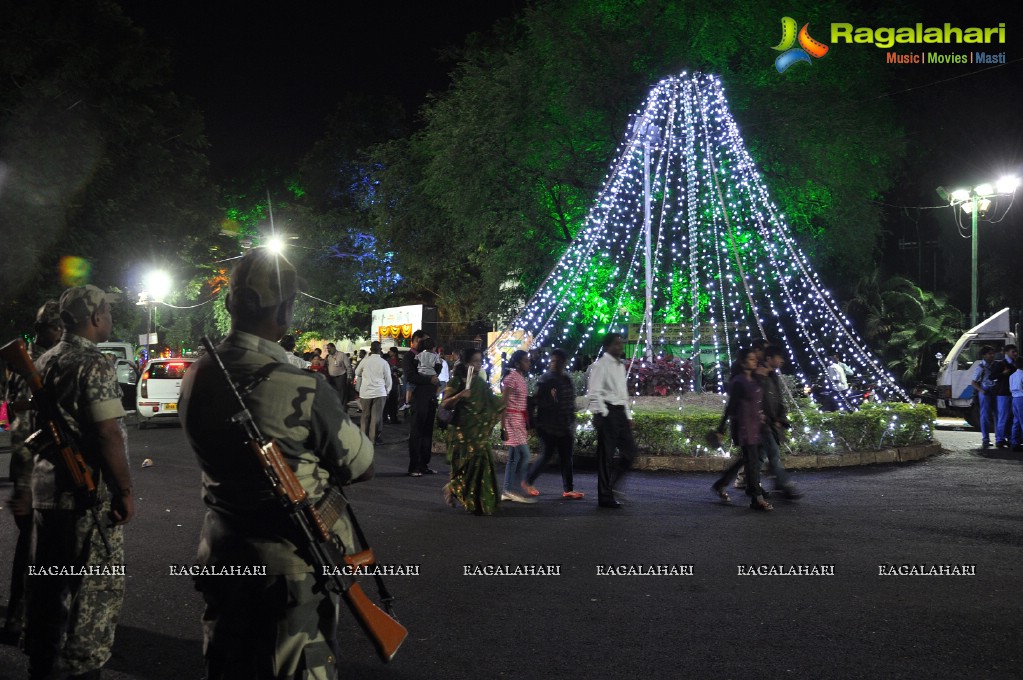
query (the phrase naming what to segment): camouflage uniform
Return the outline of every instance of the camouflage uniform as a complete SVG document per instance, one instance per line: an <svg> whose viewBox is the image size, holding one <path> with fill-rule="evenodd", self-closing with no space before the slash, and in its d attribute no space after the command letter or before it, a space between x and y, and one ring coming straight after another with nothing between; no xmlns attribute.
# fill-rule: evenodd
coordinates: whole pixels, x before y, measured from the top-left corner
<svg viewBox="0 0 1023 680"><path fill-rule="evenodd" d="M25 649L30 658L32 677L51 677L51 667L58 658L63 661L64 669L71 676L97 672L110 657L116 624L124 594L124 575L114 575L115 569L108 569L109 576L28 576ZM60 342L36 361L49 399L58 404L68 426L76 438L97 487L97 515L106 523L111 513L111 493L103 469L96 423L116 418L125 438L121 392L113 365L90 340L66 331ZM39 567L121 567L124 563L123 532L121 527L106 528L112 554L107 553L91 513L77 500L59 453L53 446L35 452L31 481L36 537L31 563ZM65 315L69 293L94 295L97 290L102 302L103 292L90 286L66 291L61 300L61 313Z"/></svg>
<svg viewBox="0 0 1023 680"><path fill-rule="evenodd" d="M197 559L199 564L219 567L265 566L266 576L207 577L197 579L197 587L204 595L204 654L208 679L231 678L335 678L337 599L325 592L314 576L307 549L290 518L284 513L238 427L228 420L238 409L224 378L209 355L194 363L183 379L180 407L183 426L200 464L203 477L203 498L207 508ZM331 483L331 472L341 484L349 483L371 468L373 445L346 416L337 393L322 376L293 367L279 344L248 333L233 331L216 350L235 382L243 387L265 377L244 400L263 434L276 440L285 458L313 502L318 501ZM333 527L347 547L353 546L351 529L343 516ZM238 268L232 276L232 296L241 285L258 288L260 282L239 281ZM263 290L262 307L271 306L282 297ZM291 265L281 256L282 272Z"/></svg>
<svg viewBox="0 0 1023 680"><path fill-rule="evenodd" d="M11 585L5 628L6 632L19 634L23 626L25 581L31 544L33 519L30 513L26 515L15 515L15 523L19 533L12 564ZM24 444L25 439L32 433L30 413L24 411L16 412L11 407L11 458L9 476L14 488L11 500L12 505L20 499L30 497L33 455ZM12 406L16 403L25 404L30 400L31 394L28 384L20 375L15 374L8 383L7 400ZM36 325L51 325L62 328L59 315L59 303L55 300L50 300L37 311ZM34 363L41 357L45 350L34 342L28 345L29 356Z"/></svg>

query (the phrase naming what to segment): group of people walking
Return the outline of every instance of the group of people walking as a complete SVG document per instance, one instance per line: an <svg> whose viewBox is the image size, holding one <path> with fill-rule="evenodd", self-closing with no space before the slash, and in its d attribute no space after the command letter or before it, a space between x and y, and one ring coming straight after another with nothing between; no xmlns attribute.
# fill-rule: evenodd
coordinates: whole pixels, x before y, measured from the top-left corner
<svg viewBox="0 0 1023 680"><path fill-rule="evenodd" d="M790 426L779 373L785 362L785 354L780 347L757 342L752 347L741 352L728 382L728 402L717 433L723 435L726 420L730 422L730 432L733 443L741 449L743 455L735 461L712 486L712 492L725 502L731 500L725 488L736 479L741 469L745 471L745 491L751 500L750 508L760 511L772 511L774 506L765 498L770 494L761 485L761 468L765 461L775 478L776 491L791 499L800 498L801 494L780 461L780 444Z"/></svg>
<svg viewBox="0 0 1023 680"><path fill-rule="evenodd" d="M464 351L442 395L441 407L454 413L448 428L447 455L451 468L450 481L444 488L445 499L452 507L458 504L477 515L488 515L494 512L499 500L532 504L540 493L533 485L552 456L557 454L561 462L563 498L577 500L584 496L574 490L572 459L575 430L575 390L565 370L568 357L559 349L551 353L548 370L540 379L536 392L536 423L531 422L526 377L532 364L527 351L516 351L509 359L510 370L503 379L501 397L494 394L482 371L483 355L480 349L471 348ZM502 484L499 488L491 448L491 433L499 421L502 426L502 443L508 447L508 459ZM542 440L541 457L529 468L528 430L535 428Z"/></svg>
<svg viewBox="0 0 1023 680"><path fill-rule="evenodd" d="M451 464L451 479L444 489L445 502L479 515L492 515L499 501L531 503L542 493L533 485L553 456L559 456L564 499L578 500L585 496L574 489L572 457L575 443L576 393L567 370L567 355L558 348L550 352L548 370L539 377L533 398L527 397L527 377L533 365L529 353L519 350L508 358L501 396L495 395L481 373L483 355L480 349L467 349L439 401L441 409L455 412L447 432L448 459ZM713 493L723 501L731 501L726 489L744 470L746 491L754 510L769 511L773 508L761 483L761 469L764 464L775 479L774 492L794 500L802 495L781 462L780 448L789 425L780 373L786 359L783 349L759 341L751 348L741 353L728 384L728 403L716 433L721 436L729 422L732 440L743 453L712 486ZM623 337L613 333L604 337L601 356L591 365L585 405L592 414L597 438L597 507L622 508L618 487L636 456L632 414L626 380ZM492 454L491 432L501 422L501 439L509 454L502 481L499 485ZM531 467L528 440L530 430L535 430L540 442L540 455Z"/></svg>

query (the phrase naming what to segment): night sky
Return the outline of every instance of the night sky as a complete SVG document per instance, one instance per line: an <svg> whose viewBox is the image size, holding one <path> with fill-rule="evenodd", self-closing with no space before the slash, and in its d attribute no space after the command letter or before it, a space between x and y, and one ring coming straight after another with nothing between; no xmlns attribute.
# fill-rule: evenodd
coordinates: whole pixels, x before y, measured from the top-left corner
<svg viewBox="0 0 1023 680"><path fill-rule="evenodd" d="M171 51L175 63L172 87L179 94L193 98L204 112L211 146L209 154L217 180L243 170L251 160L268 158L283 165L299 159L322 133L324 120L347 91L395 96L414 114L429 93L446 87L451 66L440 54L444 48L461 46L469 33L486 31L499 18L513 15L527 4L522 0L489 0L482 2L411 3L249 3L234 1L167 3L148 0L122 0L127 15L151 37Z"/></svg>
<svg viewBox="0 0 1023 680"><path fill-rule="evenodd" d="M445 89L452 63L441 58L442 49L461 46L469 33L487 31L498 18L513 16L527 4L525 0L397 4L385 3L277 3L271 8L234 1L210 3L159 3L148 0L121 0L127 15L174 55L174 90L195 100L205 114L214 178L218 183L249 175L254 169L291 168L324 132L324 120L347 92L390 95L400 99L412 117L429 94ZM1007 174L1023 175L1023 60L1023 38L1011 4L934 1L902 4L902 11L927 25L992 26L1006 22L1006 65L985 70L977 65L891 65L895 78L878 96L891 97L904 116L905 135L911 151L897 185L885 195L887 232L882 246L887 270L904 272L936 287L945 268L934 254L905 249L905 243L920 240L941 245L947 263L963 264L952 210L913 211L897 207L935 206L940 202L934 188L976 184ZM1017 208L994 230L981 247L1001 248L1015 241L1023 226L1023 211ZM808 17L823 27L843 17ZM818 103L814 115L827 115L828 103ZM774 55L765 41L767 64ZM775 26L765 27L773 44ZM789 11L779 2L779 17Z"/></svg>
<svg viewBox="0 0 1023 680"><path fill-rule="evenodd" d="M412 114L424 103L428 92L445 89L452 64L441 57L442 49L460 46L470 32L488 30L498 18L512 16L527 4L524 0L429 3L324 3L257 5L231 0L213 3L160 3L149 0L120 0L128 16L174 55L174 90L195 99L205 113L212 161L217 178L242 170L253 157L269 157L286 164L299 158L322 133L324 119L347 92L395 95ZM1023 103L1023 64L1019 62L981 73L978 67L929 65L925 67L891 66L899 73L894 98L911 116L907 132L911 138L945 135L948 162L969 174L987 175L996 166L1010 166L1023 160L1023 142L1015 125L1003 126L1010 112L1014 119ZM1007 24L1007 50L1010 61L1023 56L1012 15L995 4L973 5L943 0L913 3L920 9L905 11L934 26L946 20L961 26Z"/></svg>

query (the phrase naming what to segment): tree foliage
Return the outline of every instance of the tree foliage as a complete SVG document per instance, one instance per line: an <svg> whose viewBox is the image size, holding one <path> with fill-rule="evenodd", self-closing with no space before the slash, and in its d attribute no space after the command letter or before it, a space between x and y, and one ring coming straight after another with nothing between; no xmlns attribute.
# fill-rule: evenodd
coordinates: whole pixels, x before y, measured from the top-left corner
<svg viewBox="0 0 1023 680"><path fill-rule="evenodd" d="M30 325L34 308L69 285L89 281L104 287L134 284L145 264L175 268L204 255L213 226L215 192L208 181L203 119L196 109L167 89L169 62L166 55L154 49L114 3L103 0L60 2L7 0L0 17L0 133L0 222L5 252L0 284L8 294L1 315L9 331ZM62 257L74 256L77 267L58 268Z"/></svg>
<svg viewBox="0 0 1023 680"><path fill-rule="evenodd" d="M946 351L964 331L964 315L942 296L924 290L913 282L903 277L893 277L881 282L879 272L875 270L860 279L846 306L846 311L864 331L864 336L869 346L879 352L889 368L907 385L926 378L931 367L937 367L933 356L936 350Z"/></svg>
<svg viewBox="0 0 1023 680"><path fill-rule="evenodd" d="M396 243L402 238L443 244L443 257L415 248L398 248L396 258L412 285L435 291L440 311L465 322L485 314L503 315L530 295L579 229L628 125L628 116L659 78L688 69L709 71L721 76L745 138L788 220L820 268L840 276L865 269L874 257L881 216L869 201L887 188L902 146L890 104L874 96L885 75L875 55L863 50L836 50L819 64L778 74L772 66L780 16L767 1L725 4L703 0L549 0L533 5L515 19L497 25L491 34L473 37L456 57L451 89L436 96L423 110L424 128L412 137L377 148L372 156L379 166L380 197L374 208L377 232ZM821 3L795 2L786 12L808 17L841 16L847 21L859 16L851 3L832 1Z"/></svg>

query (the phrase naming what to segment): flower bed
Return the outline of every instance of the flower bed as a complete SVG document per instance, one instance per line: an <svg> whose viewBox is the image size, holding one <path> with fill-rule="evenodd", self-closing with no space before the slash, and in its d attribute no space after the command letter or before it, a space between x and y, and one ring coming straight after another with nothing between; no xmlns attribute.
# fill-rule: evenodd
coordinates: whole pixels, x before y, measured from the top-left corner
<svg viewBox="0 0 1023 680"><path fill-rule="evenodd" d="M792 425L782 451L791 455L815 455L877 450L928 443L933 440L933 424L937 414L933 406L901 403L866 404L859 411L824 413L803 401L802 408L789 411ZM687 405L684 400L680 411L676 399L658 399L658 404L645 399L636 404L634 435L640 455L693 457L719 455L721 451L707 447L706 434L720 423L722 408L710 405L721 400L720 395L708 395L703 398L706 405ZM591 456L596 454L596 438L590 412L578 413L576 455ZM497 427L491 441L496 449L502 448ZM530 447L535 453L538 442L531 435ZM727 450L735 453L726 437Z"/></svg>

